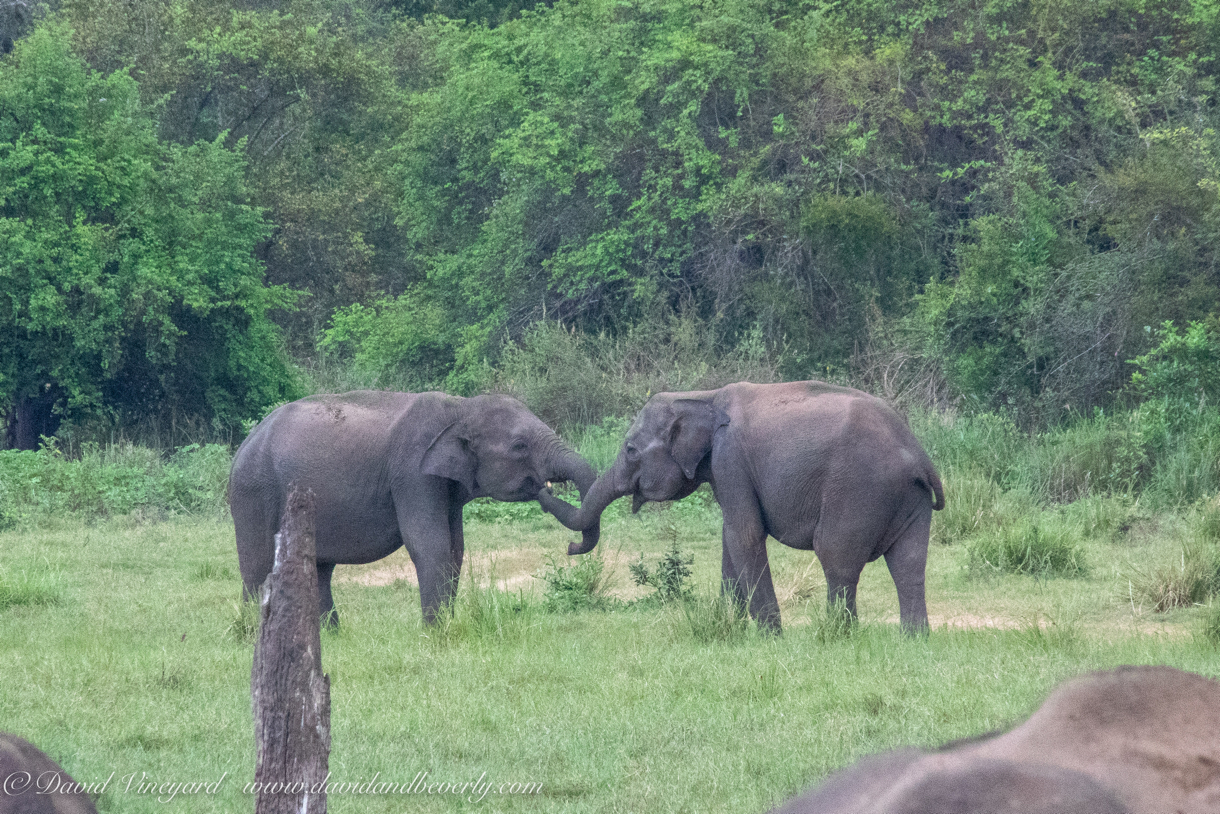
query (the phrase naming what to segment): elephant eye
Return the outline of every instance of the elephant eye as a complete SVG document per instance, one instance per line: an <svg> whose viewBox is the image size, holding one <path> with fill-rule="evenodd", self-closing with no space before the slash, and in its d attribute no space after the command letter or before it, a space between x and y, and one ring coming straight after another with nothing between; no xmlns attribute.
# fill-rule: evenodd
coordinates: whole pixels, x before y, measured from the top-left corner
<svg viewBox="0 0 1220 814"><path fill-rule="evenodd" d="M523 440L516 440L512 445L511 450L518 453L525 452L528 450L528 444Z"/></svg>
<svg viewBox="0 0 1220 814"><path fill-rule="evenodd" d="M628 457L633 458L638 457L640 451L633 445L629 443L626 446L626 452Z"/></svg>

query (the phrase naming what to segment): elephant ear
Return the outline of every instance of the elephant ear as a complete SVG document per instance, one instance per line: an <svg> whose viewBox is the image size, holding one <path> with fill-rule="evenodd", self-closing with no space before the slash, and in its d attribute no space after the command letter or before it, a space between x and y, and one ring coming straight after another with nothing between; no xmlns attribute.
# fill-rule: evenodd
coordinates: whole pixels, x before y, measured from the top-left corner
<svg viewBox="0 0 1220 814"><path fill-rule="evenodd" d="M718 428L730 423L726 413L709 401L694 399L680 399L673 402L675 416L671 431L670 444L670 454L680 466L687 480L693 480L699 463L711 451L714 437Z"/></svg>
<svg viewBox="0 0 1220 814"><path fill-rule="evenodd" d="M469 445L469 440L460 422L454 422L441 431L433 440L425 452L422 461L422 471L426 474L456 481L462 484L469 494L474 494L476 459Z"/></svg>

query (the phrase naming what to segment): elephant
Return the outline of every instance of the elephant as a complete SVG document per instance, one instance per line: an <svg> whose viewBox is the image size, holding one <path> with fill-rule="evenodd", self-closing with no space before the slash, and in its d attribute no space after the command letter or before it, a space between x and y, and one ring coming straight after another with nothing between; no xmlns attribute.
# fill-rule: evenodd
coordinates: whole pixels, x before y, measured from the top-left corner
<svg viewBox="0 0 1220 814"><path fill-rule="evenodd" d="M550 494L539 495L542 506L573 531L596 526L605 507L620 496L633 495L633 512L649 501L679 500L707 481L723 513L721 585L746 607L761 629L779 632L782 626L766 551L767 535L793 548L815 551L826 577L829 602L841 602L854 619L857 582L866 563L884 556L898 593L902 629L911 632L926 632L925 572L931 513L944 507L943 488L935 467L903 419L881 400L857 390L816 381L771 384L734 383L712 391L655 394L637 415L613 464L597 479L578 509ZM592 549L588 539L569 547L569 554L582 554Z"/></svg>
<svg viewBox="0 0 1220 814"><path fill-rule="evenodd" d="M1050 765L1025 764L1012 761L931 754L915 749L904 749L864 758L851 767L831 775L819 788L774 810L771 814L1069 814L1130 814L1110 790L1083 773Z"/></svg>
<svg viewBox="0 0 1220 814"><path fill-rule="evenodd" d="M98 814L85 786L79 784L51 758L31 743L13 734L0 733L0 814Z"/></svg>
<svg viewBox="0 0 1220 814"><path fill-rule="evenodd" d="M498 394L466 398L431 392L357 391L308 397L279 407L262 420L241 444L231 465L229 492L244 596L251 599L272 569L276 535L291 483L315 492L315 532L320 611L327 625L338 625L330 584L335 565L373 562L405 545L417 572L424 622L430 625L455 594L464 554L463 506L475 497L488 496L504 501L533 501L550 481L572 481L584 497L597 475L593 468L518 400ZM595 546L599 530L593 527L584 532L584 542Z"/></svg>
<svg viewBox="0 0 1220 814"><path fill-rule="evenodd" d="M961 814L979 812L1122 812L1126 814L1202 814L1220 810L1220 681L1165 666L1137 666L1090 673L1063 683L1025 722L1009 731L953 742L935 750L903 749L869 757L832 775L820 785L775 810L774 814L880 814L886 812Z"/></svg>

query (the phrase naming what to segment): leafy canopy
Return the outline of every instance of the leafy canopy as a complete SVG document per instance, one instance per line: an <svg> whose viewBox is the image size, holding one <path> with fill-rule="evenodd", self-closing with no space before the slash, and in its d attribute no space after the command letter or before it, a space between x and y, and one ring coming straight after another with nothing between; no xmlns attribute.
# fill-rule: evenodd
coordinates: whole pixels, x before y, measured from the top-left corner
<svg viewBox="0 0 1220 814"><path fill-rule="evenodd" d="M62 389L67 411L154 414L171 409L233 423L295 393L295 385L278 351L279 334L267 317L268 309L290 307L294 293L263 287L263 269L251 251L269 232L260 212L246 201L243 158L217 140L185 146L161 143L152 112L140 102L136 81L120 71L105 76L92 70L68 47L70 31L49 22L21 41L0 64L0 342L0 404L27 397L51 385Z"/></svg>

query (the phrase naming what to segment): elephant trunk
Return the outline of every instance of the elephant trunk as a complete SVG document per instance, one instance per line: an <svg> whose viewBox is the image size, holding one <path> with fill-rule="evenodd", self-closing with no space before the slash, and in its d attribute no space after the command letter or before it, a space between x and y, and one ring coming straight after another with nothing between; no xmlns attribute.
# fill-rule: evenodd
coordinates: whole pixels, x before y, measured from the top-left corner
<svg viewBox="0 0 1220 814"><path fill-rule="evenodd" d="M595 470L581 457L569 448L557 448L550 458L548 464L548 480L568 480L577 486L583 503L597 479ZM574 543L569 546L569 553L586 553L596 547L600 538L600 524L594 521L579 528L566 524L568 528L582 532L582 541L578 544ZM570 509L571 507L565 502L553 497L545 488L542 493L555 502ZM540 496L539 500L545 510L547 505Z"/></svg>
<svg viewBox="0 0 1220 814"><path fill-rule="evenodd" d="M596 480L596 472L591 465L575 452L565 446L555 448L548 458L546 466L547 479L557 481L570 481L578 487L582 500Z"/></svg>
<svg viewBox="0 0 1220 814"><path fill-rule="evenodd" d="M600 516L612 501L629 493L620 486L621 460L616 460L615 464L596 480L587 494L582 496L581 506L577 508L545 492L539 499L543 509L551 513L568 529L584 532L581 544L569 545L568 555L588 554L598 543ZM590 529L597 530L597 534L589 535Z"/></svg>

